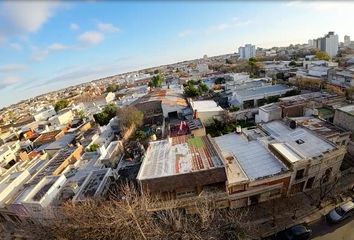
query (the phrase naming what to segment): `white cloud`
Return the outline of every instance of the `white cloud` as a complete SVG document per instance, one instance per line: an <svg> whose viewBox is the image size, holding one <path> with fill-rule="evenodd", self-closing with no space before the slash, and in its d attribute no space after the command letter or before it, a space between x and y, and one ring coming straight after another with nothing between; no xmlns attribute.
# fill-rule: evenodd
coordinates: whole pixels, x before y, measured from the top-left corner
<svg viewBox="0 0 354 240"><path fill-rule="evenodd" d="M75 23L71 23L69 27L71 31L72 30L76 30L80 29L80 26L79 25Z"/></svg>
<svg viewBox="0 0 354 240"><path fill-rule="evenodd" d="M114 26L113 24L109 23L99 23L97 24L97 28L100 32L101 31L105 33L115 33L120 31L120 29L119 28Z"/></svg>
<svg viewBox="0 0 354 240"><path fill-rule="evenodd" d="M178 37L185 37L190 35L194 32L193 31L189 29L178 33Z"/></svg>
<svg viewBox="0 0 354 240"><path fill-rule="evenodd" d="M70 48L71 47L63 44L58 43L54 43L48 46L48 48L49 51L57 51L66 50Z"/></svg>
<svg viewBox="0 0 354 240"><path fill-rule="evenodd" d="M0 82L0 89L3 88L5 88L11 85L18 83L20 80L21 79L15 76L7 76L3 78L2 79Z"/></svg>
<svg viewBox="0 0 354 240"><path fill-rule="evenodd" d="M27 68L27 66L22 64L8 64L4 65L0 65L0 71L1 73L5 73L17 71L21 71Z"/></svg>
<svg viewBox="0 0 354 240"><path fill-rule="evenodd" d="M243 21L238 19L239 18L234 17L231 22L219 23L221 24L209 26L204 32L206 33L204 34L211 34L213 33L225 31L225 30L230 29L246 26L252 23L251 22L250 20Z"/></svg>
<svg viewBox="0 0 354 240"><path fill-rule="evenodd" d="M21 34L38 31L47 21L61 5L59 2L51 1L4 1L0 7L0 35L6 38L12 35Z"/></svg>
<svg viewBox="0 0 354 240"><path fill-rule="evenodd" d="M78 38L80 42L82 42L84 44L97 44L103 41L104 39L104 35L102 33L95 31L89 31L82 33Z"/></svg>
<svg viewBox="0 0 354 240"><path fill-rule="evenodd" d="M10 43L9 46L13 49L19 51L23 50L22 49L22 45L17 43Z"/></svg>
<svg viewBox="0 0 354 240"><path fill-rule="evenodd" d="M39 50L35 52L32 56L32 60L35 61L41 61L49 55L49 50L45 49L46 50Z"/></svg>
<svg viewBox="0 0 354 240"><path fill-rule="evenodd" d="M288 7L295 8L293 7L311 10L321 12L329 12L333 13L335 11L340 11L344 12L353 11L354 9L354 3L349 1L348 2L344 1L291 1L284 4L284 5Z"/></svg>

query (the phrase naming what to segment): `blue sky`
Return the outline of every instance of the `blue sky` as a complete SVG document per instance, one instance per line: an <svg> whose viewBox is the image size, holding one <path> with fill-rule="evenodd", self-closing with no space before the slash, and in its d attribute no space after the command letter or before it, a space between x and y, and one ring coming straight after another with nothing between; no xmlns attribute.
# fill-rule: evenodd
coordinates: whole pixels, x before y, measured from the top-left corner
<svg viewBox="0 0 354 240"><path fill-rule="evenodd" d="M187 1L176 2L148 1L119 2L107 1L71 1L56 2L43 0L36 2L24 1L0 2L0 107L50 91L102 77L133 70L200 57L205 54L215 55L235 52L240 45L251 43L261 47L285 46L291 43L306 43L308 39L319 37L331 30L338 32L341 42L346 34L354 37L353 18L354 2L286 1L217 2Z"/></svg>

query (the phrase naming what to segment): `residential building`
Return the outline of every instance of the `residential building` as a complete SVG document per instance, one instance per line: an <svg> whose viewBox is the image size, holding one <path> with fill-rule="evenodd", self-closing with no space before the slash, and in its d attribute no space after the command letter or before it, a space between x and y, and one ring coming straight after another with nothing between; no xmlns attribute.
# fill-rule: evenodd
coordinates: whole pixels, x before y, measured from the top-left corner
<svg viewBox="0 0 354 240"><path fill-rule="evenodd" d="M347 88L354 87L354 69L341 69L335 68L337 69L329 69L327 79L329 83L340 87L343 88Z"/></svg>
<svg viewBox="0 0 354 240"><path fill-rule="evenodd" d="M338 126L352 132L354 137L354 105L350 105L342 107L336 109L333 123Z"/></svg>
<svg viewBox="0 0 354 240"><path fill-rule="evenodd" d="M56 110L55 112L54 107L50 106L50 107L43 109L33 114L33 116L35 120L36 121L40 121L47 120L52 117L56 115Z"/></svg>
<svg viewBox="0 0 354 240"><path fill-rule="evenodd" d="M350 36L346 35L344 37L344 46L349 46L351 43Z"/></svg>
<svg viewBox="0 0 354 240"><path fill-rule="evenodd" d="M247 44L246 43L244 47L239 47L238 52L240 56L241 59L249 60L247 59L252 58L256 57L256 49L255 45Z"/></svg>
<svg viewBox="0 0 354 240"><path fill-rule="evenodd" d="M63 137L64 135L64 131L60 130L53 130L55 131L46 132L42 133L38 138L33 141L33 147L37 148L38 147L42 145L47 144L53 142L54 142L59 139Z"/></svg>
<svg viewBox="0 0 354 240"><path fill-rule="evenodd" d="M72 110L66 109L61 111L60 111L54 116L48 119L49 123L53 126L65 125L66 124L70 123L73 119L74 118Z"/></svg>
<svg viewBox="0 0 354 240"><path fill-rule="evenodd" d="M194 118L199 118L202 122L204 125L208 125L212 122L214 117L221 117L225 112L225 110L221 107L214 101L212 100L194 101L191 99L189 99L189 102L194 114Z"/></svg>
<svg viewBox="0 0 354 240"><path fill-rule="evenodd" d="M315 187L321 187L325 184L328 184L335 181L340 175L340 171L339 170L344 156L346 152L345 146L341 145L337 145L320 136L306 128L297 125L295 121L289 121L289 126L285 122L277 121L272 121L261 125L261 128L272 138L268 143L268 147L272 153L276 156L291 170L292 174L289 185L288 194L292 194L303 191L306 191Z"/></svg>
<svg viewBox="0 0 354 240"><path fill-rule="evenodd" d="M1 146L0 147L0 167L3 168L7 169L9 168L17 162L17 153L19 152L20 148L20 141L16 140L18 141L14 141L6 143Z"/></svg>
<svg viewBox="0 0 354 240"><path fill-rule="evenodd" d="M338 49L339 44L338 35L333 32L329 32L322 38L314 39L314 47L319 49L320 50L325 52L331 57L333 57L337 55Z"/></svg>
<svg viewBox="0 0 354 240"><path fill-rule="evenodd" d="M186 136L178 136L158 141L150 142L150 143L145 155L137 178L144 193L148 192L163 200L177 199L189 197L197 196L210 189L218 189L222 192L225 192L226 174L223 159L214 145L211 138L207 136L198 137Z"/></svg>

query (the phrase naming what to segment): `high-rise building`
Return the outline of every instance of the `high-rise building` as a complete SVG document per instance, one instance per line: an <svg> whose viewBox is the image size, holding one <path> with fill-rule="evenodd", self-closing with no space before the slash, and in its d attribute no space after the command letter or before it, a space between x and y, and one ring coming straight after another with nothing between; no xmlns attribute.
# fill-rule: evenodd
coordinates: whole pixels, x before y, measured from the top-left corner
<svg viewBox="0 0 354 240"><path fill-rule="evenodd" d="M324 37L316 39L313 40L313 46L318 49L327 53L330 57L334 57L337 54L338 50L339 41L338 39L338 35L333 32L329 32L329 33L324 36Z"/></svg>
<svg viewBox="0 0 354 240"><path fill-rule="evenodd" d="M241 59L245 59L248 60L249 58L256 57L256 49L255 45L247 44L246 43L244 47L239 47L238 51Z"/></svg>
<svg viewBox="0 0 354 240"><path fill-rule="evenodd" d="M344 46L349 46L351 42L350 37L351 36L345 35L344 38Z"/></svg>

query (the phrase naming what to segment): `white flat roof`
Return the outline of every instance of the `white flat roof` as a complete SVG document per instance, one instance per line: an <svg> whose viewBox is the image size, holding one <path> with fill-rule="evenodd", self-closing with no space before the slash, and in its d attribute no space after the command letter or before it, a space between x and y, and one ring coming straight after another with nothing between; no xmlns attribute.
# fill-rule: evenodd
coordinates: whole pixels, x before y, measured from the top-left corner
<svg viewBox="0 0 354 240"><path fill-rule="evenodd" d="M199 112L218 111L223 111L223 108L219 107L216 102L212 100L205 100L203 101L193 101L192 100L191 105L193 109L193 110L197 110Z"/></svg>
<svg viewBox="0 0 354 240"><path fill-rule="evenodd" d="M310 158L318 156L322 154L323 152L331 150L335 148L333 144L321 138L309 130L305 128L298 126L294 129L292 129L285 124L284 122L280 121L272 121L262 125L262 128L276 140L282 143L286 143L287 147L284 147L284 145L276 145L278 148L286 153L290 154L288 149L291 148L291 152L295 152L299 155L304 158ZM296 158L290 157L294 160Z"/></svg>
<svg viewBox="0 0 354 240"><path fill-rule="evenodd" d="M269 176L275 175L284 171L289 170L284 164L268 151L268 150L262 143L257 140L249 141L244 137L234 133L229 134L214 138L216 142L221 150L224 156L230 155L230 153L234 155L244 171L251 180L262 178Z"/></svg>

